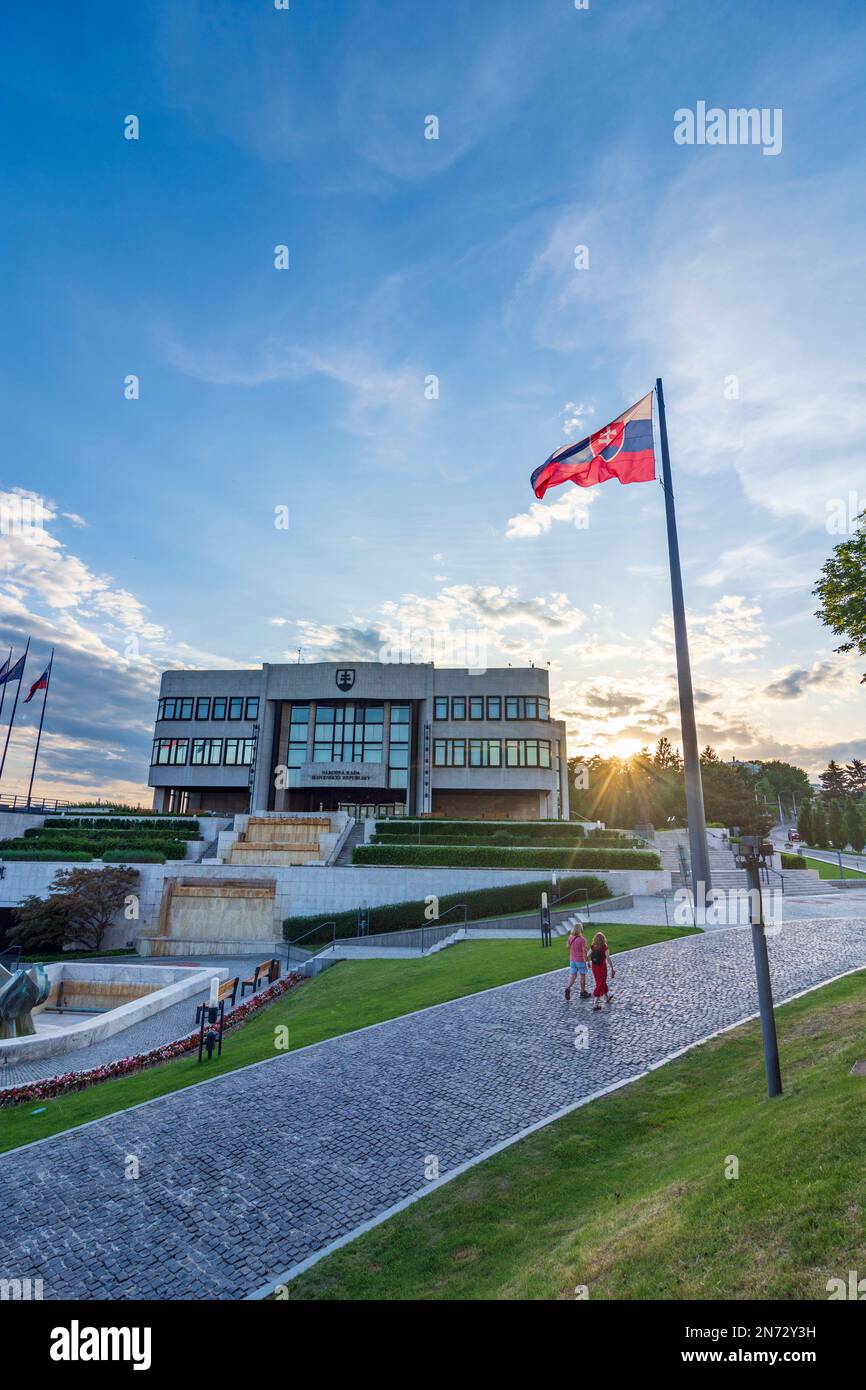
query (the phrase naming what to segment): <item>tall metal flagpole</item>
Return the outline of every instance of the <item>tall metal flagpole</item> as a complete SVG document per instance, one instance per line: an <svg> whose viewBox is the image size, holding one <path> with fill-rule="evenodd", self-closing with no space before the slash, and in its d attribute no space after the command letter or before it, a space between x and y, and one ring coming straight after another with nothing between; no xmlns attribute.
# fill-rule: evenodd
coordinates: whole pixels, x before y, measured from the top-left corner
<svg viewBox="0 0 866 1390"><path fill-rule="evenodd" d="M5 680L0 688L0 720L2 720L2 713L5 702L5 694L8 681ZM13 648L10 644L9 654L5 666L5 672L7 676L12 664L11 660Z"/></svg>
<svg viewBox="0 0 866 1390"><path fill-rule="evenodd" d="M48 664L46 682L44 693L43 708L41 714L28 791L26 804L29 808L31 802L32 790L42 733L48 691L53 667L54 649L52 648L51 656Z"/></svg>
<svg viewBox="0 0 866 1390"><path fill-rule="evenodd" d="M21 674L19 678L12 712L7 730L2 757L0 760L0 780L2 777L11 733L14 722L23 677L26 667L26 660L29 650L30 638L28 638L22 662Z"/></svg>
<svg viewBox="0 0 866 1390"><path fill-rule="evenodd" d="M658 377L656 385L668 543L684 764L686 800L693 894L697 906L700 892L697 884L702 884L704 896L712 887L708 854L704 806L691 672L674 500L665 413L662 379Z"/></svg>

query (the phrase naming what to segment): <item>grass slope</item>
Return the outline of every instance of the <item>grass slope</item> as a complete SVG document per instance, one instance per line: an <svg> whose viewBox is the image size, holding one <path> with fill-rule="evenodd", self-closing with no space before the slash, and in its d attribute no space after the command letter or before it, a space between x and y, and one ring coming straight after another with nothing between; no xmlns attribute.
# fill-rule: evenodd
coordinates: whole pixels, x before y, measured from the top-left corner
<svg viewBox="0 0 866 1390"><path fill-rule="evenodd" d="M0 1152L86 1122L275 1055L275 1028L288 1025L290 1050L416 1010L562 966L564 974L567 957L564 939L555 939L552 948L542 949L538 940L506 940L462 943L424 959L383 960L342 962L265 1008L237 1031L226 1035L222 1059L199 1065L195 1056L180 1058L157 1067L53 1100L30 1102L0 1111ZM603 928L614 952L694 933L652 926L606 924ZM190 1004L190 1031L196 1010Z"/></svg>
<svg viewBox="0 0 866 1390"><path fill-rule="evenodd" d="M838 862L831 862L820 859L816 859L805 855L806 867L817 872L822 880L836 879L840 878ZM843 878L858 878L866 880L866 874L844 865L843 870Z"/></svg>
<svg viewBox="0 0 866 1390"><path fill-rule="evenodd" d="M575 1112L471 1170L317 1265L288 1286L290 1299L574 1299L577 1286L587 1286L589 1299L827 1299L826 1279L866 1270L866 1231L862 1159L866 1138L866 1078L848 1075L853 1062L866 1056L866 974L860 972L778 1010L784 1096L771 1102L766 1096L759 1027L756 1022L719 1037L640 1081ZM731 1155L739 1159L739 1178L725 1178Z"/></svg>

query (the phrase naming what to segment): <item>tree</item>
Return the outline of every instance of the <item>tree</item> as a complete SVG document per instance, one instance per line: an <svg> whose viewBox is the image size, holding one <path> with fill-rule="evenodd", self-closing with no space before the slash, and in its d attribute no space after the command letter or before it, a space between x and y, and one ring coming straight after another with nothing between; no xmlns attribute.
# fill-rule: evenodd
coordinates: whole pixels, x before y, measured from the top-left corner
<svg viewBox="0 0 866 1390"><path fill-rule="evenodd" d="M831 759L826 770L819 775L819 780L822 784L821 795L824 800L828 802L846 795L849 791L847 772Z"/></svg>
<svg viewBox="0 0 866 1390"><path fill-rule="evenodd" d="M41 953L59 953L63 951L69 920L69 906L65 899L58 897L43 899L36 895L29 895L14 909L15 922L8 932L9 945L20 945L25 955Z"/></svg>
<svg viewBox="0 0 866 1390"><path fill-rule="evenodd" d="M662 736L658 741L652 759L654 767L661 770L680 770L683 765L679 750L674 750L670 742L666 737Z"/></svg>
<svg viewBox="0 0 866 1390"><path fill-rule="evenodd" d="M64 938L67 944L79 944L86 949L98 951L112 919L122 910L138 879L138 870L124 865L107 865L102 869L94 870L78 867L58 871L50 886L51 897L47 900L59 899L64 905L69 916Z"/></svg>
<svg viewBox="0 0 866 1390"><path fill-rule="evenodd" d="M830 803L828 814L828 837L832 848L843 849L847 843L844 831L844 803L837 799Z"/></svg>
<svg viewBox="0 0 866 1390"><path fill-rule="evenodd" d="M850 798L846 804L843 824L845 840L856 854L861 853L866 843L866 825L863 812L855 799Z"/></svg>
<svg viewBox="0 0 866 1390"><path fill-rule="evenodd" d="M812 844L819 848L828 848L828 832L826 815L823 806L819 803L813 807L812 819L813 833Z"/></svg>
<svg viewBox="0 0 866 1390"><path fill-rule="evenodd" d="M814 832L813 823L813 810L811 801L807 800L801 804L798 817L797 827L801 840L807 844L813 843Z"/></svg>
<svg viewBox="0 0 866 1390"><path fill-rule="evenodd" d="M849 787L852 795L862 798L866 790L866 764L859 759L853 758L851 763L847 764L845 769L848 776Z"/></svg>
<svg viewBox="0 0 866 1390"><path fill-rule="evenodd" d="M855 534L851 539L839 543L823 566L813 592L820 600L816 616L835 633L845 639L836 650L840 652L856 651L866 657L866 511L858 516ZM860 680L866 682L866 673Z"/></svg>
<svg viewBox="0 0 866 1390"><path fill-rule="evenodd" d="M719 764L719 759L716 751L713 746L708 744L701 752L699 760L702 767L713 764Z"/></svg>

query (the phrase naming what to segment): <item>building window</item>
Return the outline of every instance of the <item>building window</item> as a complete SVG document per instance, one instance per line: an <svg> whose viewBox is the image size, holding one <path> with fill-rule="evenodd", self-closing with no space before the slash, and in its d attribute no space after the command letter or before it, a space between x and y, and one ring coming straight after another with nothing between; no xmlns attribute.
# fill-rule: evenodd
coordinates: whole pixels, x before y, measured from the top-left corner
<svg viewBox="0 0 866 1390"><path fill-rule="evenodd" d="M247 720L257 720L259 713L259 697L247 697L246 704L245 716Z"/></svg>
<svg viewBox="0 0 866 1390"><path fill-rule="evenodd" d="M252 762L254 742L253 738L226 738L225 743L225 766L250 766Z"/></svg>
<svg viewBox="0 0 866 1390"><path fill-rule="evenodd" d="M452 697L451 705L452 705L451 715L453 720L466 720L466 701L465 697Z"/></svg>
<svg viewBox="0 0 866 1390"><path fill-rule="evenodd" d="M501 767L501 741L497 739L459 739L435 739L433 746L433 765L439 767Z"/></svg>
<svg viewBox="0 0 866 1390"><path fill-rule="evenodd" d="M159 701L158 712L158 719L169 720L191 720L193 710L193 698L167 697Z"/></svg>
<svg viewBox="0 0 866 1390"><path fill-rule="evenodd" d="M344 763L356 762L379 763L383 761L384 705L317 704L313 756L315 762L327 763L331 762Z"/></svg>
<svg viewBox="0 0 866 1390"><path fill-rule="evenodd" d="M207 766L220 765L222 758L222 746L223 742L221 738L194 738L192 742L191 762L192 766Z"/></svg>
<svg viewBox="0 0 866 1390"><path fill-rule="evenodd" d="M511 720L549 720L549 699L538 697L508 696L505 703L506 707L506 719Z"/></svg>
<svg viewBox="0 0 866 1390"><path fill-rule="evenodd" d="M211 702L210 697L199 697L196 701L196 711L195 716L196 720L208 720L210 717L210 710Z"/></svg>
<svg viewBox="0 0 866 1390"><path fill-rule="evenodd" d="M434 719L443 721L448 719L449 715L449 700L447 696L438 696L434 698Z"/></svg>
<svg viewBox="0 0 866 1390"><path fill-rule="evenodd" d="M479 695L469 697L469 716L470 720L484 720L484 697Z"/></svg>
<svg viewBox="0 0 866 1390"><path fill-rule="evenodd" d="M152 752L152 765L185 765L187 761L188 747L189 740L185 739L158 738L154 740Z"/></svg>
<svg viewBox="0 0 866 1390"><path fill-rule="evenodd" d="M501 697L497 696L487 696L487 716L488 720L500 720L502 717L502 706Z"/></svg>
<svg viewBox="0 0 866 1390"><path fill-rule="evenodd" d="M550 744L548 740L528 739L506 740L506 766L511 767L550 767Z"/></svg>
<svg viewBox="0 0 866 1390"><path fill-rule="evenodd" d="M408 786L408 773L410 748L411 708L408 704L392 704L390 711L389 770L388 787L405 790Z"/></svg>
<svg viewBox="0 0 866 1390"><path fill-rule="evenodd" d="M227 697L214 697L212 703L212 711L211 718L214 720L223 720L226 718L227 704Z"/></svg>
<svg viewBox="0 0 866 1390"><path fill-rule="evenodd" d="M243 697L230 697L228 715L229 720L239 720L243 718L243 710L244 702Z"/></svg>

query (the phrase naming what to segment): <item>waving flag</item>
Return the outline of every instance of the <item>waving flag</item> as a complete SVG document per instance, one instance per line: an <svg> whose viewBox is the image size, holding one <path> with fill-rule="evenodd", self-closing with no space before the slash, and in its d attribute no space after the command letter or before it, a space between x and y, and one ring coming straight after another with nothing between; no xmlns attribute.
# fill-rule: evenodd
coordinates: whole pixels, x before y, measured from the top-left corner
<svg viewBox="0 0 866 1390"><path fill-rule="evenodd" d="M14 664L10 668L8 658L0 670L0 685L4 685L9 682L20 679L23 675L25 657L23 656Z"/></svg>
<svg viewBox="0 0 866 1390"><path fill-rule="evenodd" d="M542 499L549 488L570 480L580 487L588 487L615 477L623 484L655 480L655 466L652 423L652 391L608 425L574 444L564 446L553 453L531 476L531 484L537 498Z"/></svg>
<svg viewBox="0 0 866 1390"><path fill-rule="evenodd" d="M29 702L37 691L41 689L47 689L50 672L50 662L49 665L38 679L31 687L28 695L23 702L25 704Z"/></svg>

